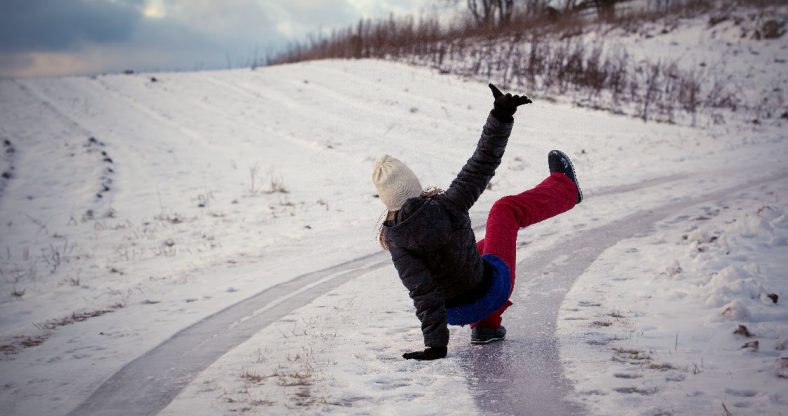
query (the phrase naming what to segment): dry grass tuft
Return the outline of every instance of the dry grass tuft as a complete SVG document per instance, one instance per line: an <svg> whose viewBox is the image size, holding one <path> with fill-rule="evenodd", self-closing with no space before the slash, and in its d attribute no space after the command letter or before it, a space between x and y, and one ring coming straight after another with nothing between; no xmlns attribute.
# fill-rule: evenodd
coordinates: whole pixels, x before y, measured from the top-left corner
<svg viewBox="0 0 788 416"><path fill-rule="evenodd" d="M123 303L117 303L107 308L83 312L75 312L68 316L61 318L48 320L44 322L35 324L36 327L43 330L53 330L59 327L65 326L84 321L91 318L101 316L115 311L124 307Z"/></svg>
<svg viewBox="0 0 788 416"><path fill-rule="evenodd" d="M265 376L246 370L244 370L241 374L241 379L252 383L259 384L271 376Z"/></svg>

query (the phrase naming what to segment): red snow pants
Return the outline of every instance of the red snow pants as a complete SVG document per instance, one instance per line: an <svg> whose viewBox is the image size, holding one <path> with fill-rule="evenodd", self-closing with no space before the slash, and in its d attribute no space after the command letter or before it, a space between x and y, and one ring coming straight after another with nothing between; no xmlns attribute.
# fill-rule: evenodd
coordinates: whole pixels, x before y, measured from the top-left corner
<svg viewBox="0 0 788 416"><path fill-rule="evenodd" d="M576 186L565 174L556 172L551 175L534 188L515 195L503 197L494 203L488 216L485 238L476 243L480 254L493 254L505 262L509 266L512 291L514 287L516 258L516 242L518 230L547 219L569 210L576 204L578 190ZM508 299L505 304L487 317L471 326L476 327L498 328L502 320L501 315L513 303Z"/></svg>

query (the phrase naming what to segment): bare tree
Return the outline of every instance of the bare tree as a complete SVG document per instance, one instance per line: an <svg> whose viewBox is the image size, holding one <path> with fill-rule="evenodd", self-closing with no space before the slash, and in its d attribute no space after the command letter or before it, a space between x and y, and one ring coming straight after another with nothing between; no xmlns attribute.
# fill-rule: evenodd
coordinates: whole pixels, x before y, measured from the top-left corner
<svg viewBox="0 0 788 416"><path fill-rule="evenodd" d="M540 17L544 16L548 13L547 9L551 8L555 11L559 10L555 7L548 6L548 3L554 3L557 5L561 2L552 2L549 0L523 0L519 2L521 4L519 13L521 13L525 16L531 18L536 17ZM516 9L515 12L519 12Z"/></svg>
<svg viewBox="0 0 788 416"><path fill-rule="evenodd" d="M594 0L593 2L597 10L598 17L602 20L612 20L615 16L615 4L621 2L616 0Z"/></svg>
<svg viewBox="0 0 788 416"><path fill-rule="evenodd" d="M467 0L468 9L473 17L480 26L487 27L491 27L494 21L494 17L496 0Z"/></svg>
<svg viewBox="0 0 788 416"><path fill-rule="evenodd" d="M575 0L565 0L564 3L563 10L566 11L571 10L575 8L577 4L577 1Z"/></svg>
<svg viewBox="0 0 788 416"><path fill-rule="evenodd" d="M486 27L505 26L511 24L515 7L514 0L467 0L468 9L479 26Z"/></svg>
<svg viewBox="0 0 788 416"><path fill-rule="evenodd" d="M508 26L511 22L514 9L514 0L496 0L496 7L498 11L498 26Z"/></svg>

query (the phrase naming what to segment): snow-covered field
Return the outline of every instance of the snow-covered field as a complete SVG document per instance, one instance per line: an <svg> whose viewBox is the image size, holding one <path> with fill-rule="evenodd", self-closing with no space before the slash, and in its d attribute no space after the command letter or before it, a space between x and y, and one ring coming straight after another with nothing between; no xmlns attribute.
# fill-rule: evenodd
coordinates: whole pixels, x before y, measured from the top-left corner
<svg viewBox="0 0 788 416"><path fill-rule="evenodd" d="M395 63L363 60L317 62L249 70L190 73L165 73L0 81L0 168L9 174L0 180L0 412L4 415L66 415L123 366L195 322L266 289L300 275L379 251L374 234L383 209L368 178L372 162L384 152L405 160L427 185L447 186L472 151L492 100L486 85ZM523 232L524 251L543 248L638 211L742 184L741 190L672 216L650 232L621 242L605 252L582 277L562 305L559 328L568 377L577 382L575 399L601 414L722 412L721 402L735 414L786 414L785 371L776 367L788 329L785 307L786 281L786 121L776 116L752 124L750 114L730 113L722 123L706 122L696 127L655 123L540 100L518 112L510 144L497 176L470 214L478 226L495 199L536 184L547 174L546 153L556 147L572 156L588 200L567 214ZM282 414L288 412L352 414L464 414L480 412L455 351L467 346L468 328L453 328L448 359L426 363L402 361L401 353L421 346L421 335L407 295L390 264L363 274L269 326L216 361L189 384L161 414ZM528 319L528 305L516 304L506 319ZM753 337L732 334L738 323L747 326ZM760 348L738 348L756 339Z"/></svg>

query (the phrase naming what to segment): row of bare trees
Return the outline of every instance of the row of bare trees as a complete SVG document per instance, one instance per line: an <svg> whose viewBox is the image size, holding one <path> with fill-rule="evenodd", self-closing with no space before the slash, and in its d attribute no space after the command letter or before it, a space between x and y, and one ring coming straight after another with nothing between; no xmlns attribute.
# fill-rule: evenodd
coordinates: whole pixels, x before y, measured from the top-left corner
<svg viewBox="0 0 788 416"><path fill-rule="evenodd" d="M326 58L364 58L373 57L384 58L390 55L398 55L405 49L424 49L430 43L461 38L484 37L496 37L513 33L531 33L535 31L570 31L595 20L610 19L615 16L615 7L628 0L564 0L560 11L548 5L548 0L440 0L446 3L466 2L468 14L450 24L441 24L438 18L433 16L416 18L409 16L396 18L392 15L386 19L378 20L362 19L355 25L333 30L329 33L309 36L306 41L293 43L285 52L267 58L267 64L278 64ZM665 11L664 5L683 6L690 4L703 4L706 0L647 0L656 5L657 9ZM627 19L621 15L617 19ZM592 15L584 14L590 11Z"/></svg>
<svg viewBox="0 0 788 416"><path fill-rule="evenodd" d="M724 83L709 81L715 74L683 70L668 62L636 62L624 51L617 52L604 49L604 40L587 45L579 35L585 26L605 17L598 10L594 19L573 13L562 13L557 17L536 13L529 18L522 8L530 5L534 11L545 5L543 0L518 1L467 0L471 16L470 23L451 26L441 25L436 17L415 18L411 16L381 20L362 20L350 27L334 30L329 35L312 37L305 42L296 44L269 62L276 64L331 58L371 58L386 59L433 67L442 72L483 80L497 79L504 85L526 89L538 94L565 96L577 104L623 112L648 120L673 121L682 114L694 117L700 109L735 108L735 101ZM703 0L653 0L659 7L643 15L616 16L612 23L627 27L637 27L639 19L647 19L667 13L685 13L692 16L710 6ZM567 0L565 7L576 11L584 3Z"/></svg>
<svg viewBox="0 0 788 416"><path fill-rule="evenodd" d="M496 79L501 85L542 95L565 97L575 104L627 114L646 120L674 122L685 116L690 116L689 122L694 124L696 115L700 110L736 109L738 103L732 90L718 75L706 69L690 70L679 68L675 63L662 61L651 62L634 60L625 50L608 48L604 43L587 44L578 38L554 40L533 34L524 38L516 35L505 38L477 39L470 41L459 39L408 52L397 59L413 64L433 67L443 72L481 80Z"/></svg>
<svg viewBox="0 0 788 416"><path fill-rule="evenodd" d="M474 22L481 27L506 27L519 20L524 20L532 19L537 16L547 16L555 19L564 14L573 14L582 12L586 10L595 10L598 17L603 20L612 20L615 16L616 5L631 1L629 0L565 0L561 2L542 0L466 0L468 14L472 17ZM449 3L455 3L461 0L448 0Z"/></svg>

